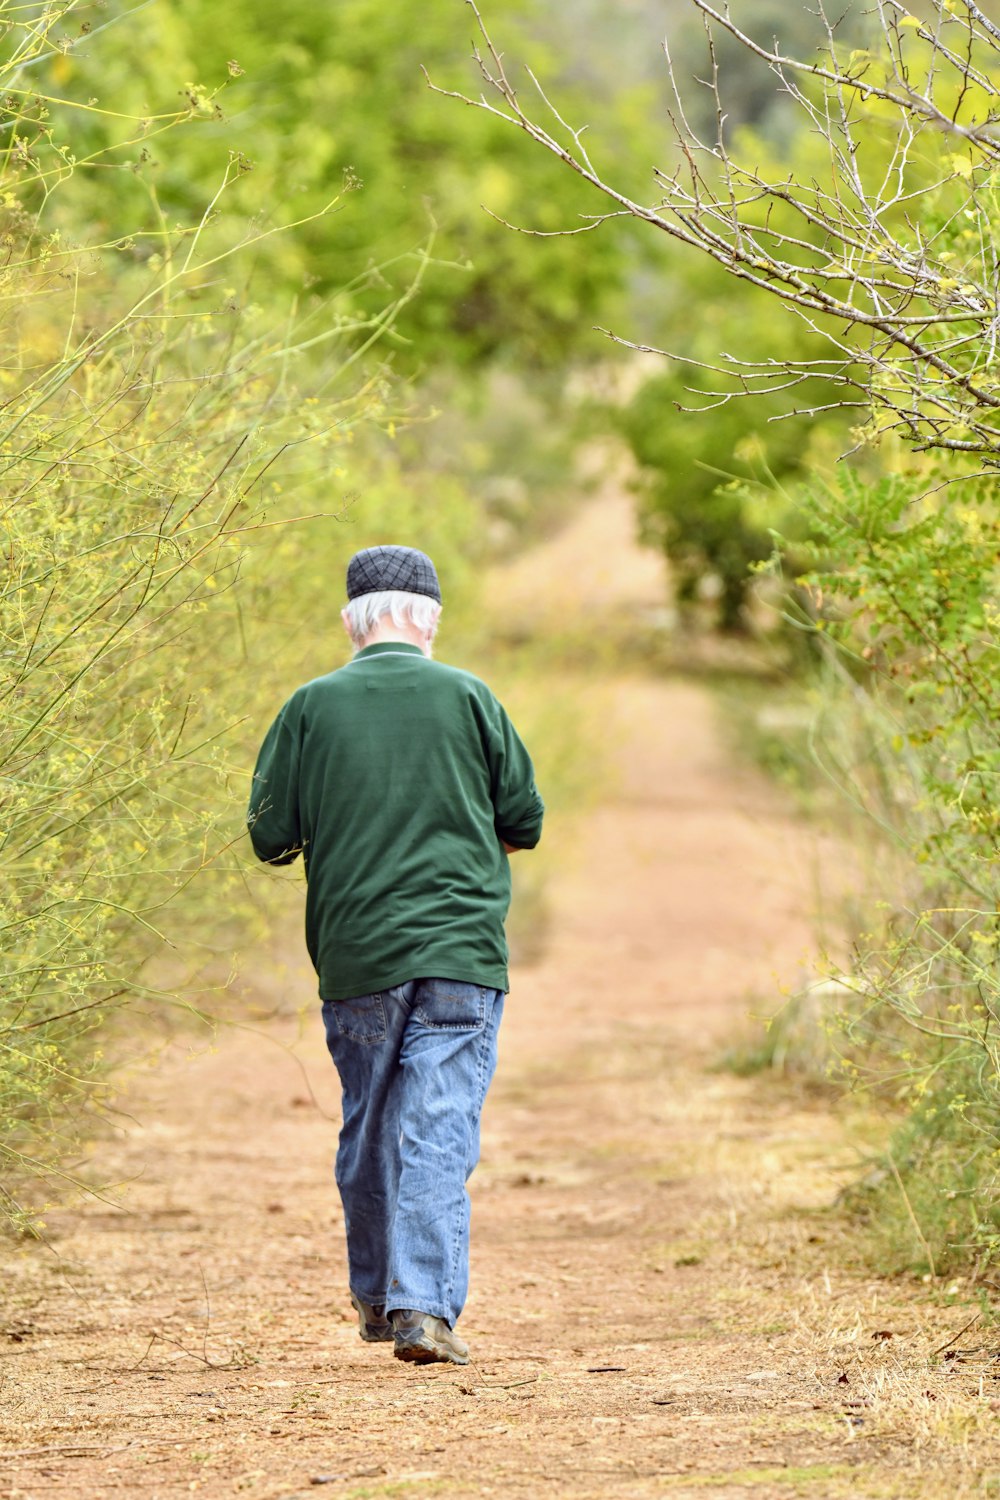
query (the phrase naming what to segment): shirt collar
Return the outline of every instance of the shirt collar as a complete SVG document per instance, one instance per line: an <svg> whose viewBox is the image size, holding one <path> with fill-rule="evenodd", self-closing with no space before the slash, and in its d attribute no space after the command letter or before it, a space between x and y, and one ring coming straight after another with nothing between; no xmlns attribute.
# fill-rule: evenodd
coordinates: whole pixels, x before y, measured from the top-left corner
<svg viewBox="0 0 1000 1500"><path fill-rule="evenodd" d="M372 644L363 648L357 652L353 660L357 660L383 654L405 654L423 657L425 654L419 646L404 641L386 641Z"/></svg>

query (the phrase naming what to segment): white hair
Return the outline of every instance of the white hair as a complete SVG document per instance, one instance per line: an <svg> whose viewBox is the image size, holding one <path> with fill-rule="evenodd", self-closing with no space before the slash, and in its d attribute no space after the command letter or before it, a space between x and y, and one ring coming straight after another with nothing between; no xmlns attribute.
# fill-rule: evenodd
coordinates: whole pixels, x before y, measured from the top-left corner
<svg viewBox="0 0 1000 1500"><path fill-rule="evenodd" d="M432 639L437 628L442 606L434 599L426 595L397 590L367 593L348 601L344 613L352 643L358 647L372 634L383 617L389 614L396 629L409 625Z"/></svg>

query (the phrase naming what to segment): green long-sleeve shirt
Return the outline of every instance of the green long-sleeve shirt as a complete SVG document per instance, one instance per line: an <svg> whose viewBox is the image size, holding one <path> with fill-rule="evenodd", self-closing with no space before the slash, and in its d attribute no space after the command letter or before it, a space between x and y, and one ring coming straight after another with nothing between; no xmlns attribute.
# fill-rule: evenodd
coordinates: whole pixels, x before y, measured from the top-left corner
<svg viewBox="0 0 1000 1500"><path fill-rule="evenodd" d="M298 689L281 710L265 739L255 769L248 820L254 850L261 861L286 864L302 851L307 873L306 940L323 1000L337 1000L373 992L420 977L443 977L505 990L508 985L504 922L510 902L510 871L504 844L531 849L540 837L543 809L529 756L504 710L486 685L470 674L428 659L416 646L393 642L367 646L347 665Z"/></svg>

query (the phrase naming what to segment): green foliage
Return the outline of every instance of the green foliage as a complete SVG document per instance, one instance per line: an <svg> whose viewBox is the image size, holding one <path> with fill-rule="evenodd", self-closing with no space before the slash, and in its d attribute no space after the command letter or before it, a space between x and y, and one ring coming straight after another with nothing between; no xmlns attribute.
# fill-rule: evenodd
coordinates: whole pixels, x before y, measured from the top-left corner
<svg viewBox="0 0 1000 1500"><path fill-rule="evenodd" d="M790 511L779 488L781 481L798 472L805 454L805 423L800 419L783 422L764 433L764 402L726 404L707 416L691 411L689 386L683 374L671 373L647 381L622 416L622 427L645 474L640 489L645 537L660 544L669 559L678 604L688 607L709 580L718 581L718 624L729 631L745 625L744 607L754 565L767 559L774 549L767 523L787 523Z"/></svg>
<svg viewBox="0 0 1000 1500"><path fill-rule="evenodd" d="M910 1053L912 1091L904 1095L908 1110L894 1131L887 1151L875 1159L869 1172L845 1191L842 1205L864 1228L870 1255L883 1273L910 1272L944 1277L972 1269L977 1277L1000 1260L1000 1134L997 1124L1000 1096L993 1058L966 1038Z"/></svg>
<svg viewBox="0 0 1000 1500"><path fill-rule="evenodd" d="M1000 985L997 778L1000 767L1000 706L994 662L999 645L996 594L1000 562L996 489L991 479L955 473L955 461L909 461L873 483L845 470L835 481L811 483L812 569L800 579L812 600L811 620L842 685L817 727L815 742L823 766L880 829L883 868L890 874L885 918L858 940L853 975L866 1003L844 1018L843 1042L853 1080L887 1095L905 1112L886 1159L893 1164L860 1197L884 1259L892 1242L907 1265L932 1262L939 1272L973 1260L982 1266L997 1256L998 1127Z"/></svg>
<svg viewBox="0 0 1000 1500"><path fill-rule="evenodd" d="M94 43L79 37L65 60L65 89L76 99L111 96L138 119L149 120L182 95L202 118L196 137L180 155L157 142L116 147L117 175L153 185L164 216L187 223L201 207L194 187L229 153L246 172L219 209L220 221L270 209L272 199L294 206L296 219L315 214L347 186L354 190L339 203L336 233L316 220L262 258L254 273L254 295L266 277L313 299L328 299L334 315L372 317L406 287L413 255L438 225L437 254L420 296L396 323L396 360L411 371L453 361L468 364L500 353L525 363L556 363L579 345L581 330L609 317L622 288L630 253L627 240L588 236L585 254L573 239L534 241L512 233L482 209L542 231L558 229L594 207L587 188L570 180L553 185L532 151L498 121L479 111L460 112L429 88L422 68L443 88L467 79L470 27L461 3L426 7L413 1L348 0L326 9L298 0L277 11L263 0L228 7L215 0L192 0L182 7L140 7L121 25ZM513 44L534 22L540 0L505 0ZM122 133L94 114L87 149ZM95 182L91 202L99 222L107 204L106 173ZM641 115L632 100L627 127L638 148ZM129 193L128 181L116 182L112 203Z"/></svg>
<svg viewBox="0 0 1000 1500"><path fill-rule="evenodd" d="M894 786L895 809L885 808L884 818L917 854L928 879L955 884L976 901L991 900L998 847L995 788L1000 762L1000 729L994 661L999 615L995 602L1000 560L997 544L997 499L993 479L956 476L949 466L925 464L910 472L889 473L873 484L846 470L833 482L813 483L810 493L816 542L810 549L815 567L802 578L818 612L831 615L819 625L868 679L868 702L882 729L880 759L891 771L873 784Z"/></svg>
<svg viewBox="0 0 1000 1500"><path fill-rule="evenodd" d="M659 316L672 347L684 349L684 359L670 359L664 371L646 380L621 416L622 428L641 469L639 496L644 535L666 551L679 604L687 607L707 584L715 587L718 625L727 630L744 628L753 567L772 556L774 530L781 530L787 539L808 532L807 511L788 490L843 438L846 425L842 412L813 413L836 402L839 393L819 376L795 388L779 377L748 381L739 368L742 359L755 365L793 360L806 366L821 355L818 337L793 316L777 317L771 299L755 288L734 288L724 270L712 262L685 255L674 260L668 307Z"/></svg>

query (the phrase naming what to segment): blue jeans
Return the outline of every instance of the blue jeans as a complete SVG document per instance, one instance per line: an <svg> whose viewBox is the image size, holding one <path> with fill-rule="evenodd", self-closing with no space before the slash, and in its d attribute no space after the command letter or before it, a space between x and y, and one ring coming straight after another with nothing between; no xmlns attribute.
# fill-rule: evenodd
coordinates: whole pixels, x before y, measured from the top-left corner
<svg viewBox="0 0 1000 1500"><path fill-rule="evenodd" d="M361 1301L433 1314L454 1326L463 1308L468 1288L470 1206L465 1184L479 1158L480 1114L496 1066L497 1034L504 1004L504 993L466 982L426 977L381 992L322 1004L327 1043L342 1082L343 1120L336 1163L336 1178L344 1208L351 1292Z"/></svg>

